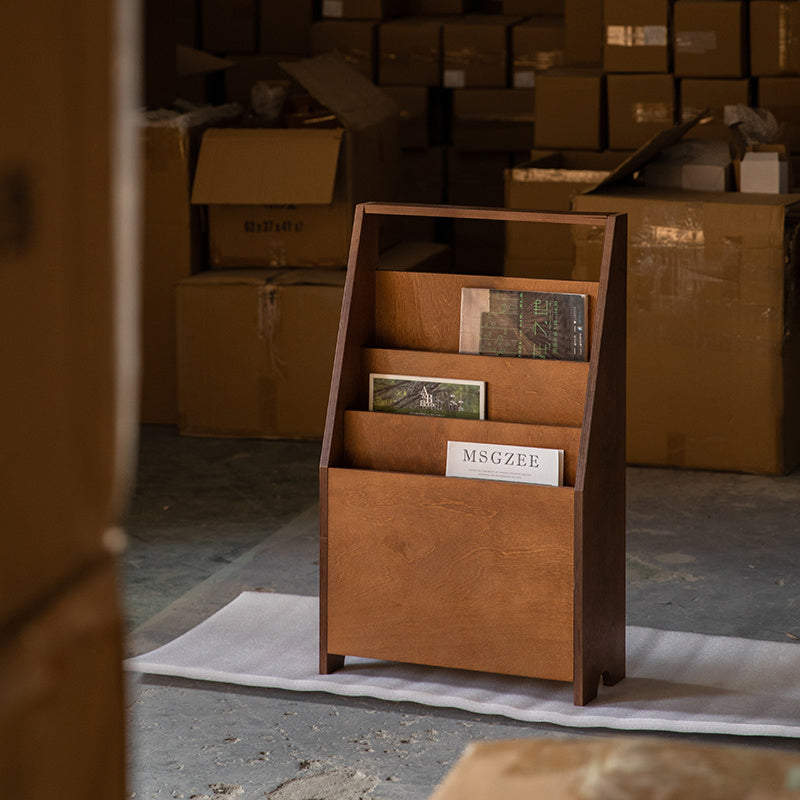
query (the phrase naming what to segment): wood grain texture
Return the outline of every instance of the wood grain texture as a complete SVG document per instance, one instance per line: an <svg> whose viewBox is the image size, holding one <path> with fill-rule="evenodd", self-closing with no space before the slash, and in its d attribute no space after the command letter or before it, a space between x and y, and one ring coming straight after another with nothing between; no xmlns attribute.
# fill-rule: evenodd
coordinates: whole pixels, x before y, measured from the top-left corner
<svg viewBox="0 0 800 800"><path fill-rule="evenodd" d="M559 281L488 276L387 272L376 274L375 317L375 345L379 347L414 350L425 350L452 353L459 353L459 340L461 291L463 287L501 289L519 291L569 292L589 295L589 345L591 349L591 332L598 284L593 282Z"/></svg>
<svg viewBox="0 0 800 800"><path fill-rule="evenodd" d="M346 411L345 416L345 465L353 468L437 475L446 475L447 443L449 440L564 449L564 478L566 486L574 486L581 432L581 428L489 422L484 420L466 420L357 411Z"/></svg>
<svg viewBox="0 0 800 800"><path fill-rule="evenodd" d="M343 442L342 416L345 408L363 406L366 401L367 390L362 374L361 349L373 341L375 324L373 311L375 271L379 252L379 218L365 219L362 206L358 206L355 213L348 269L343 295L342 308L333 368L320 461L321 469L341 461Z"/></svg>
<svg viewBox="0 0 800 800"><path fill-rule="evenodd" d="M333 468L329 472L328 644L333 652L417 663L571 681L573 664L572 593L573 491L569 489Z"/></svg>
<svg viewBox="0 0 800 800"><path fill-rule="evenodd" d="M542 222L558 224L601 226L605 224L606 215L599 213L575 212L548 212L492 207L473 207L394 203L396 204L372 202L363 205L365 215L392 215L460 219L476 219L525 222Z"/></svg>
<svg viewBox="0 0 800 800"><path fill-rule="evenodd" d="M370 310L374 295L374 266L377 262L379 249L378 218L364 219L363 208L359 207L355 211L348 271L343 294L343 301L321 452L319 477L320 489L320 572L319 589L320 601L319 652L320 670L324 675L343 666L344 656L328 653L328 633L327 616L328 600L327 581L328 541L327 528L329 514L327 484L327 471L330 464L342 463L344 447L344 409L364 403L364 392L360 349L374 338L374 317Z"/></svg>
<svg viewBox="0 0 800 800"><path fill-rule="evenodd" d="M610 684L624 676L625 418L625 215L548 213L427 206L365 204L357 209L320 471L320 670L339 668L346 654L574 681L576 703L583 704L594 698L601 677ZM605 225L601 283L376 271L379 223L386 214ZM590 295L590 362L584 363L498 358L458 354L461 286L586 293ZM444 478L435 443L449 438L476 439L461 431L489 431L501 443L551 436L567 449L568 487L556 488L511 483ZM366 413L368 378L370 372L487 380L487 420L475 422Z"/></svg>
<svg viewBox="0 0 800 800"><path fill-rule="evenodd" d="M399 350L366 348L363 353L365 381L370 372L486 381L486 417L494 421L578 427L582 424L585 405L586 389L589 367L589 363Z"/></svg>

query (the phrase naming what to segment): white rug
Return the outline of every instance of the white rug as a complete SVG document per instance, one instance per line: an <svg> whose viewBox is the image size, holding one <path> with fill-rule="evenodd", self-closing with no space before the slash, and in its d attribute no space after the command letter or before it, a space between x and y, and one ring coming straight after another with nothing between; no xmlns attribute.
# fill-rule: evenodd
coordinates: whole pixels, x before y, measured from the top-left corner
<svg viewBox="0 0 800 800"><path fill-rule="evenodd" d="M131 671L250 686L412 702L525 721L574 727L763 736L800 737L800 644L757 641L632 627L627 628L627 678L613 687L601 687L599 698L583 708L574 706L572 684L402 664L348 657L344 669L327 676L318 674L318 598L255 592L245 592L221 610L169 644L124 662Z"/></svg>

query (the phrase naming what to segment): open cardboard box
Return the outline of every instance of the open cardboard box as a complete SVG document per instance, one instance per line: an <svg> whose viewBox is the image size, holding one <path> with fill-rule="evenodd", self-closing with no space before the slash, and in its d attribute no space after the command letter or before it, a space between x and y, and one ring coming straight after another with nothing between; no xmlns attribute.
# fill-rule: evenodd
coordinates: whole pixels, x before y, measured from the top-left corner
<svg viewBox="0 0 800 800"><path fill-rule="evenodd" d="M399 113L395 103L361 74L336 57L328 55L281 64L325 112L294 116L291 127L217 128L207 131L202 140L191 202L208 206L209 260L211 267L291 267L342 268L347 262L354 205L359 202L392 199L397 179Z"/></svg>
<svg viewBox="0 0 800 800"><path fill-rule="evenodd" d="M797 244L800 233L800 195L729 192L697 192L643 188L635 177L662 148L677 141L699 118L694 119L654 137L595 188L574 198L573 209L581 211L623 212L628 214L627 409L627 460L632 463L778 474L787 472L800 462L800 353ZM593 280L599 260L596 238L576 230L575 278Z"/></svg>

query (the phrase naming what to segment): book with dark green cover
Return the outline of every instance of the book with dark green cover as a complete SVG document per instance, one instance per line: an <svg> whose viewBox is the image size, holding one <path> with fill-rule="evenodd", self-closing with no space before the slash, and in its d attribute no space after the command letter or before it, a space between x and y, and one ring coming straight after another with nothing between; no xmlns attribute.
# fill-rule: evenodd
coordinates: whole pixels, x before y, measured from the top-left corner
<svg viewBox="0 0 800 800"><path fill-rule="evenodd" d="M529 358L580 361L588 360L587 332L588 314L588 294L463 288L461 302L461 318L459 352L466 353Z"/></svg>

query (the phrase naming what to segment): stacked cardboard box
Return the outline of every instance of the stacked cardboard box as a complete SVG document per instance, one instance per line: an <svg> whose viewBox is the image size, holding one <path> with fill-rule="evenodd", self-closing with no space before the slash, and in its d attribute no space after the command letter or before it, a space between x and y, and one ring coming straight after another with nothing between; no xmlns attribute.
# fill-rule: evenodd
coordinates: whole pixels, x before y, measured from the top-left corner
<svg viewBox="0 0 800 800"><path fill-rule="evenodd" d="M607 0L602 4L580 0L331 0L306 17L304 45L281 53L280 36L266 45L264 19L280 17L276 0L249 0L262 22L248 52L214 51L235 64L225 69L227 97L248 105L256 81L289 81L294 94L300 83L280 66L319 50L332 50L370 77L396 105L399 122L399 201L564 209L594 187L652 137L702 116L702 123L685 127L685 143L640 171L649 184L715 189L754 169L781 175L786 163L775 152L749 154L727 161L728 114L732 108L762 106L775 112L789 159L800 151L798 15L800 0L670 0ZM258 243L250 254L218 255L212 234L214 270L257 263L262 270L299 261L315 268L340 269L348 246L345 215L335 216L347 178L347 131L337 143L336 119L332 129L304 131L327 141L326 148L301 144L303 158L289 159L293 148L279 144L289 169L271 188L285 186L305 169L328 176L327 189L307 204L331 210L333 254L327 262L317 254L288 256L264 238L269 229L294 227L292 215L253 213L257 207L305 203L301 196L268 192L243 170L235 193L225 201L205 194L206 176L197 183L197 200L208 200L212 227L219 232L219 206ZM510 275L567 275L575 257L575 244L565 230L523 232L511 224L501 231L420 218L404 218L400 236L446 244L452 248L452 268L460 272L504 272ZM235 137L282 141L287 131L238 132ZM388 195L376 182L369 189L370 199L386 200ZM275 176L273 166L264 163L257 172ZM236 175L219 160L216 169Z"/></svg>
<svg viewBox="0 0 800 800"><path fill-rule="evenodd" d="M504 4L467 0L332 0L321 5L318 17L309 19L305 54L334 53L385 89L399 105L401 132L400 201L432 203L457 202L467 196L456 188L489 175L490 187L475 200L482 205L502 202L503 170L517 159L525 159L534 142L534 84L537 76L564 61L564 6L562 0L506 0ZM225 99L249 105L252 86L259 81L277 81L288 76L279 66L298 56L294 51L282 60L279 51L269 53L263 19L277 16L274 0L240 0L243 9L239 23L227 22L228 27L244 28L254 16L262 20L259 36L226 33L232 47L222 51L223 41L202 42L234 63L225 69ZM404 237L419 237L457 246L457 229L465 226L406 217L398 224ZM213 26L223 4L216 0L204 0L199 27ZM479 258L485 269L501 271L502 237L493 242L494 266ZM458 248L466 259L472 256L477 239L469 236ZM450 169L470 163L472 175L449 175ZM456 148L460 156L447 152ZM384 191L376 199L387 199ZM260 220L268 225L276 220Z"/></svg>
<svg viewBox="0 0 800 800"><path fill-rule="evenodd" d="M207 250L200 209L190 206L190 195L200 138L209 125L235 119L241 110L233 105L207 108L185 113L147 113L143 115L141 130L142 150L143 231L141 277L141 380L140 419L144 423L175 424L177 420L175 317L175 283L205 267Z"/></svg>
<svg viewBox="0 0 800 800"><path fill-rule="evenodd" d="M575 196L597 186L618 166L619 156L616 152L574 151L532 151L530 160L505 171L505 207L571 211ZM506 224L504 275L520 277L535 277L566 280L571 279L575 263L575 251L571 225L536 225L510 222Z"/></svg>
<svg viewBox="0 0 800 800"><path fill-rule="evenodd" d="M271 71L266 56L335 51L380 85L461 88L531 88L538 75L560 65L601 70L600 84L590 76L573 75L564 96L575 106L592 97L583 118L588 130L600 129L584 141L569 143L575 132L569 114L554 114L545 86L537 116L556 131L545 129L535 145L540 148L611 149L629 152L655 132L690 116L699 107L710 109L711 125L696 127L693 137L714 138L723 127L724 106L744 103L764 106L766 97L787 121L787 140L794 147L797 102L789 99L800 61L796 31L800 23L797 0L657 0L648 4L635 0L609 0L602 4L580 0L471 0L328 0L314 18L310 2L294 4L290 15L273 0L237 0L238 14L230 14L230 6L220 0L202 0L200 25L182 24L181 30L207 30L207 39L193 43L252 66L259 53L264 76ZM434 102L447 103L442 94Z"/></svg>
<svg viewBox="0 0 800 800"><path fill-rule="evenodd" d="M179 431L193 435L302 438L320 438L322 433L355 204L382 196L391 199L397 171L398 117L396 105L359 72L334 56L320 56L284 64L284 68L307 93L311 102L270 126L248 125L209 128L203 133L193 182L192 205L207 211L208 268L177 283L177 386ZM391 232L386 230L385 245L392 242Z"/></svg>
<svg viewBox="0 0 800 800"><path fill-rule="evenodd" d="M756 79L756 95L758 104L762 107L772 110L778 121L783 127L782 138L790 152L800 153L800 53L800 2L779 2L775 0L753 0L750 5L751 72Z"/></svg>
<svg viewBox="0 0 800 800"><path fill-rule="evenodd" d="M780 474L800 464L800 422L795 411L800 403L800 342L796 288L800 267L795 245L800 231L800 195L653 190L630 181L660 151L657 137L591 190L575 196L572 207L581 211L614 211L628 214L628 311L627 450L629 463L651 464ZM574 278L596 279L599 261L596 236L575 229L576 255ZM679 126L661 137L666 144L683 131Z"/></svg>
<svg viewBox="0 0 800 800"><path fill-rule="evenodd" d="M179 427L183 434L233 437L320 438L323 427L345 276L344 271L235 269L205 271L180 282L177 288Z"/></svg>
<svg viewBox="0 0 800 800"><path fill-rule="evenodd" d="M443 24L443 54L442 81L444 86L455 89L467 88L505 88L508 84L511 29L521 21L521 17L509 17L501 15L469 14Z"/></svg>
<svg viewBox="0 0 800 800"><path fill-rule="evenodd" d="M535 87L537 74L564 65L565 37L565 29L563 16L528 17L512 28L511 57L512 74L511 84L514 88L531 89Z"/></svg>
<svg viewBox="0 0 800 800"><path fill-rule="evenodd" d="M313 23L311 30L311 50L312 54L335 53L340 54L344 61L356 69L373 82L376 78L378 54L377 41L378 23L373 20L351 19L324 19Z"/></svg>
<svg viewBox="0 0 800 800"><path fill-rule="evenodd" d="M755 0L750 4L737 0L660 0L648 4L632 0L605 0L601 26L586 26L589 11L576 0L565 11L565 62L572 70L559 76L551 72L539 85L556 81L537 97L537 147L586 148L631 151L657 132L707 109L706 124L696 127L690 137L713 138L726 135L725 106L759 106L777 111L784 126L782 141L791 149L796 148L796 121L800 104L791 81L800 74L800 48L797 44L800 27L800 3L771 0ZM576 106L589 103L584 117L586 136L577 143L573 117L563 110L565 96ZM588 34L601 34L600 48L586 39ZM591 69L601 70L601 86ZM560 102L563 114L556 113Z"/></svg>

